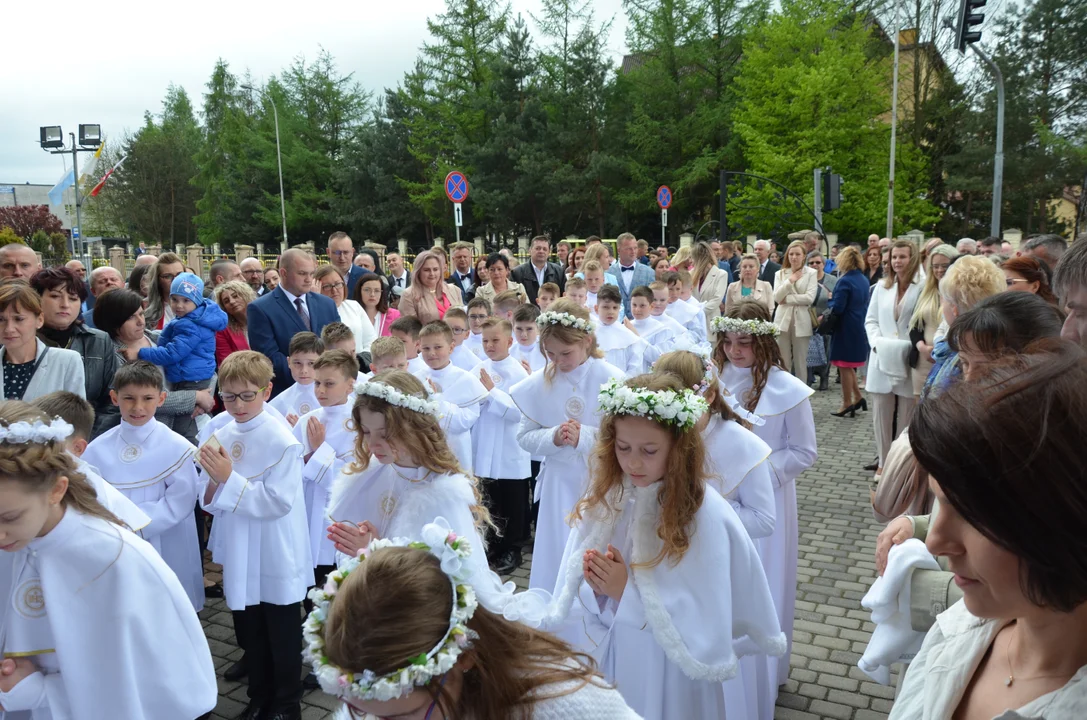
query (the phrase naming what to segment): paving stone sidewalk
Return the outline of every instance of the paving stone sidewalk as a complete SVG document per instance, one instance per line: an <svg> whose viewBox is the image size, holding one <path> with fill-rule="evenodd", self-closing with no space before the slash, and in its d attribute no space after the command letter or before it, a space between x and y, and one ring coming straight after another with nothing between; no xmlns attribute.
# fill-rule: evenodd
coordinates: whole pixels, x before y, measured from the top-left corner
<svg viewBox="0 0 1087 720"><path fill-rule="evenodd" d="M873 631L868 612L861 610L859 602L876 576L872 550L880 525L874 521L869 506L867 472L860 469L875 457L870 413L862 412L854 419L829 416L840 404L839 386L832 384L829 392L817 392L813 397L820 456L815 466L801 476L797 482L800 534L797 611L790 679L780 692L775 720L883 720L891 710L894 689L872 681L855 666ZM220 700L213 716L216 720L229 720L245 709L246 684L227 682L220 675L242 654L235 641L231 616L222 600L213 600L201 614L219 679ZM319 691L307 692L303 702L303 720L330 720L339 702ZM526 587L531 554L512 578L519 586ZM208 578L219 580L219 567L208 562Z"/></svg>

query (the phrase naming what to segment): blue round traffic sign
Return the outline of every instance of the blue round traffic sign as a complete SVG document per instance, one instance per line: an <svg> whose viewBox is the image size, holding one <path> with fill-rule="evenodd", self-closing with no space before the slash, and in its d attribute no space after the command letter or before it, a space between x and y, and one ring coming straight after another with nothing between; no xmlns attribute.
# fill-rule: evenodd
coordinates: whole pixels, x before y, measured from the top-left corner
<svg viewBox="0 0 1087 720"><path fill-rule="evenodd" d="M657 190L656 199L661 209L668 209L672 203L672 192L668 186L663 185Z"/></svg>
<svg viewBox="0 0 1087 720"><path fill-rule="evenodd" d="M467 198L469 191L468 182L464 174L459 171L452 171L447 176L445 180L445 192L450 201L454 203L461 203Z"/></svg>

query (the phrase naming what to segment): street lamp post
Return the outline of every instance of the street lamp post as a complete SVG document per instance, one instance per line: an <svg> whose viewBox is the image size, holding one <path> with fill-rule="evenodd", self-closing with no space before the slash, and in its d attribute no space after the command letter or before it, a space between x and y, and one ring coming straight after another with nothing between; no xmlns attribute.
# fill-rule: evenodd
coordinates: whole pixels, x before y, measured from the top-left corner
<svg viewBox="0 0 1087 720"><path fill-rule="evenodd" d="M83 230L81 220L81 212L82 198L79 187L78 152L95 152L102 143L100 125L82 124L79 127L79 142L77 146L75 133L69 133L71 148L65 148L63 142L63 133L60 126L52 126L42 127L40 145L42 149L54 155L71 153L73 161L73 190L76 215L76 223L73 229L72 250L78 257L84 254Z"/></svg>
<svg viewBox="0 0 1087 720"><path fill-rule="evenodd" d="M279 131L278 124L278 114L276 105L271 95L262 89L257 89L250 85L243 85L242 88L251 91L259 92L262 96L268 99L273 108L277 155L278 174L280 193L283 242L288 243L287 228L285 210L285 198L283 188L283 179Z"/></svg>

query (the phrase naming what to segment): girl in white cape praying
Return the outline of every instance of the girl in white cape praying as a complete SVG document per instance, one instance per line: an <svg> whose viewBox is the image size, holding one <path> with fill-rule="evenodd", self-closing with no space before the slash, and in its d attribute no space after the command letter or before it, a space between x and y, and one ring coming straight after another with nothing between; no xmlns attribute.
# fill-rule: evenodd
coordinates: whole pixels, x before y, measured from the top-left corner
<svg viewBox="0 0 1087 720"><path fill-rule="evenodd" d="M648 720L726 717L723 682L737 676L737 651L783 654L785 645L756 550L732 507L706 481L704 443L695 425L709 406L673 374L660 373L607 384L599 396L604 415L594 453L591 486L572 514L575 525L567 542L548 625L578 623L586 646L633 710Z"/></svg>
<svg viewBox="0 0 1087 720"><path fill-rule="evenodd" d="M817 450L814 420L809 398L813 390L786 370L775 336L779 331L771 321L766 307L754 301L744 301L729 310L728 316L715 318L712 325L717 337L713 358L721 373L721 381L727 391L741 402L743 408L756 414L764 423L751 429L771 447L768 461L772 474L775 502L775 526L772 534L760 540L760 552L782 629L791 640L795 612L799 537L795 479L817 460ZM770 659L767 668L774 689L788 680L789 664L787 653L784 658Z"/></svg>
<svg viewBox="0 0 1087 720"><path fill-rule="evenodd" d="M536 319L540 330L539 343L549 361L546 366L510 388L510 396L523 415L517 434L519 445L532 455L544 457L535 487L539 505L530 575L530 587L551 590L559 571L559 564L569 531L567 517L585 491L588 475L588 460L595 442L600 416L597 406L597 396L603 384L614 378L624 378L623 371L606 362L597 344L587 310L570 299L560 299Z"/></svg>
<svg viewBox="0 0 1087 720"><path fill-rule="evenodd" d="M4 658L0 667L0 717L9 720L117 720L192 720L215 708L218 690L210 652L198 617L178 579L150 544L131 532L95 499L95 493L64 448L72 426L20 401L0 402L0 551L0 639Z"/></svg>

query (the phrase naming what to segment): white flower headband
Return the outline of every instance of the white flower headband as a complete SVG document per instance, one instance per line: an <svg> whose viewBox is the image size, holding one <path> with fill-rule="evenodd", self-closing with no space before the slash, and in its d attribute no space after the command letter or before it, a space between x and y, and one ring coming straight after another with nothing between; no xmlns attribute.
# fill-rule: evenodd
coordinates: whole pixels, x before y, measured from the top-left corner
<svg viewBox="0 0 1087 720"><path fill-rule="evenodd" d="M547 311L542 313L538 316L536 321L538 326L542 328L548 325L561 325L567 327L571 327L591 334L596 328L590 321L584 320L568 313Z"/></svg>
<svg viewBox="0 0 1087 720"><path fill-rule="evenodd" d="M302 626L306 647L303 654L311 665L323 691L342 698L350 697L360 700L386 701L406 696L416 688L425 686L432 680L448 673L455 665L459 656L479 636L466 625L479 605L474 592L466 580L472 570L464 560L472 553L471 545L452 531L444 518L440 517L422 528L422 542L411 542L404 538L372 540L357 558L349 559L329 575L324 586L310 591L309 596L315 606ZM409 547L428 551L440 559L442 569L449 577L453 590L453 601L448 630L438 644L428 652L415 657L404 667L380 676L369 670L356 673L346 671L330 663L325 653L324 630L330 604L347 576L374 551L386 547Z"/></svg>
<svg viewBox="0 0 1087 720"><path fill-rule="evenodd" d="M48 423L36 420L32 423L24 421L16 422L6 426L0 426L0 441L12 444L43 443L52 441L61 442L70 437L74 427L59 417Z"/></svg>
<svg viewBox="0 0 1087 720"><path fill-rule="evenodd" d="M380 381L367 381L356 384L354 391L356 395L374 397L385 401L390 404L424 414L428 414L440 419L441 415L439 403L415 396L406 394Z"/></svg>
<svg viewBox="0 0 1087 720"><path fill-rule="evenodd" d="M661 391L653 391L642 388L629 388L618 378L612 378L601 390L599 397L600 410L611 415L633 415L643 417L651 417L666 424L677 426L684 430L689 430L710 407L704 399L688 389L678 392L669 390Z"/></svg>
<svg viewBox="0 0 1087 720"><path fill-rule="evenodd" d="M679 351L688 352L697 356L701 359L704 367L704 374L700 383L692 388L699 396L703 396L708 388L715 384L716 372L708 346L704 343L695 344L685 337L674 343L670 353ZM652 370L657 371L659 360L654 365Z"/></svg>
<svg viewBox="0 0 1087 720"><path fill-rule="evenodd" d="M742 320L738 318L720 316L712 319L711 328L715 333L730 332L751 335L762 335L776 337L780 334L780 329L772 322L757 320Z"/></svg>

